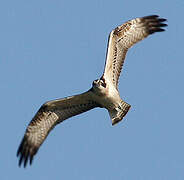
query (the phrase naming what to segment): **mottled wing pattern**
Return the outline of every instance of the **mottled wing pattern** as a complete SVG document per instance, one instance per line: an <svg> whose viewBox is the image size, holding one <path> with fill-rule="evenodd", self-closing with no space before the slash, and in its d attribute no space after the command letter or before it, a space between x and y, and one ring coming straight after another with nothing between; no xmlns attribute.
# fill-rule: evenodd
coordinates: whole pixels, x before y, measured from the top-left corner
<svg viewBox="0 0 184 180"><path fill-rule="evenodd" d="M160 18L156 15L151 15L153 16L149 16L138 18L128 21L122 25L116 28L110 33L109 38L106 61L105 69L102 78L111 83L117 88L118 84L118 81L125 58L126 54L126 53L130 47L147 37L147 36L156 32L161 32L165 30L161 27L168 26L162 22L166 21L166 19Z"/></svg>
<svg viewBox="0 0 184 180"><path fill-rule="evenodd" d="M39 148L44 141L51 130L59 123L65 120L66 119L84 112L96 107L98 107L98 104L93 101L91 95L91 91L87 91L87 92L82 94L65 98L47 102L47 103L43 104L30 123L27 128L25 134L17 152L17 156L20 156L19 163L19 167L24 161L24 168L26 165L28 160L29 160L31 165L34 156L37 152Z"/></svg>

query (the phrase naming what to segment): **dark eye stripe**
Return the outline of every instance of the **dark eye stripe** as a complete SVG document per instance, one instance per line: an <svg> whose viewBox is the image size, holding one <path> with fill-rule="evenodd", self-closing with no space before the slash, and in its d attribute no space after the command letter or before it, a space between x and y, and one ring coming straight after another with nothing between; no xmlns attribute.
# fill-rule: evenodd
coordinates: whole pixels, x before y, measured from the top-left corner
<svg viewBox="0 0 184 180"><path fill-rule="evenodd" d="M103 76L99 79L102 81L102 85L105 89L106 88L106 84L105 79Z"/></svg>

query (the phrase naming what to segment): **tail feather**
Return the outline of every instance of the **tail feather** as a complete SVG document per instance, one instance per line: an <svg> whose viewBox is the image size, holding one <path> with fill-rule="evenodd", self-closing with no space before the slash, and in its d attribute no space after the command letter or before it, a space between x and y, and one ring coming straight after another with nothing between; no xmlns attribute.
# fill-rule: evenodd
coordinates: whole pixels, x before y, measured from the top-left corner
<svg viewBox="0 0 184 180"><path fill-rule="evenodd" d="M131 106L132 105L130 105L122 100L118 107L113 109L114 110L109 110L109 114L112 120L112 125L114 125L121 121L125 115L126 115L129 110Z"/></svg>

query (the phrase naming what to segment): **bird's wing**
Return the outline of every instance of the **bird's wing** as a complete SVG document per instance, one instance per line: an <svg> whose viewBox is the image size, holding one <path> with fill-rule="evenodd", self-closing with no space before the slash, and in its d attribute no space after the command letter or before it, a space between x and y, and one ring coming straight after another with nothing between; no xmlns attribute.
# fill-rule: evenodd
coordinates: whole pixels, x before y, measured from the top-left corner
<svg viewBox="0 0 184 180"><path fill-rule="evenodd" d="M92 96L91 97L92 92L90 90L82 94L51 101L48 102L42 105L28 126L26 130L25 134L17 152L17 156L20 156L19 163L19 167L23 161L24 163L24 168L26 165L28 160L30 160L30 164L31 164L34 156L37 152L39 148L44 141L51 130L59 123L65 120L66 119L79 114L87 111L93 108L98 107L97 103L93 101Z"/></svg>
<svg viewBox="0 0 184 180"><path fill-rule="evenodd" d="M125 58L126 54L126 53L130 47L147 37L147 36L156 32L161 32L165 30L161 28L168 25L163 23L167 19L160 18L156 15L151 15L153 16L147 16L139 18L138 18L128 21L122 25L119 26L112 31L109 36L109 40L108 44L106 62L104 73L102 77L102 78L111 83L117 88L118 84L118 81Z"/></svg>

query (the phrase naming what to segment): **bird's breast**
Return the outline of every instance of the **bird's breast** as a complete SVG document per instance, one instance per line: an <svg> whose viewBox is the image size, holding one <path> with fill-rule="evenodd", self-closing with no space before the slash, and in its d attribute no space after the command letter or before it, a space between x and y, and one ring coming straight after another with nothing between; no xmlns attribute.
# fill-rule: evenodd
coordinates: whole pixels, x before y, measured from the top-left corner
<svg viewBox="0 0 184 180"><path fill-rule="evenodd" d="M118 105L120 100L121 100L121 99L117 90L112 88L109 88L108 86L102 90L93 91L93 99L99 104L103 107L107 109L112 109Z"/></svg>

